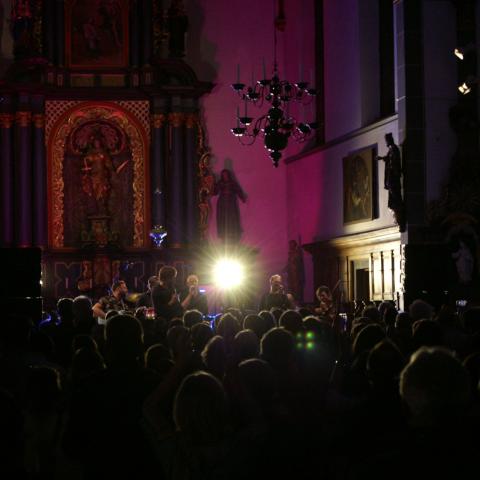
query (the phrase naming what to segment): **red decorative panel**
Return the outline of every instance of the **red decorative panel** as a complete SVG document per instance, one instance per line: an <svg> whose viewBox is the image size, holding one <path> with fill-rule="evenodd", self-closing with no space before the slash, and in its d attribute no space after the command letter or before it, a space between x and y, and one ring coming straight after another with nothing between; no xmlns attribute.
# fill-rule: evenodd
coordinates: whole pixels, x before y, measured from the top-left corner
<svg viewBox="0 0 480 480"><path fill-rule="evenodd" d="M49 245L56 249L69 248L119 246L123 247L144 248L148 245L147 231L149 226L148 196L148 163L149 141L148 102L124 102L123 107L115 102L64 102L48 101L46 106L47 122L46 122L49 183Z"/></svg>

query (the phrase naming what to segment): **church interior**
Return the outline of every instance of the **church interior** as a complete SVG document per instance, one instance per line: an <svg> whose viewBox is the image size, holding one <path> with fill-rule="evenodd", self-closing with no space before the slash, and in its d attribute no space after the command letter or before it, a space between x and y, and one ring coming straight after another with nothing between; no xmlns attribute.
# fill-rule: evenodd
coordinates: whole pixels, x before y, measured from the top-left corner
<svg viewBox="0 0 480 480"><path fill-rule="evenodd" d="M311 331L323 336L322 321L341 336L354 331L358 317L376 324L368 311L396 311L389 323L382 323L381 339L399 334L406 317L448 326L449 341L418 343L432 347L442 344L463 359L472 353L473 391L478 409L480 302L480 220L479 63L480 9L479 0L3 0L0 4L0 258L4 269L0 285L0 306L4 311L30 315L35 324L51 320L62 299L88 298L103 330L108 308L134 313L142 294L152 295L146 312L159 319L152 277L176 293L163 305L178 303L181 313L169 316L181 324L164 326L162 342L173 328L185 328L191 288L209 298L204 313L214 332L230 309L255 316L259 310L280 309L275 325L290 332L308 350L310 329L280 321L283 308L320 321ZM355 463L350 455L349 468L325 467L326 478L353 478L384 473L382 467ZM345 395L355 395L360 384L353 367ZM94 455L82 466L84 477L99 459ZM396 344L407 361L414 347ZM455 321L464 322L454 336L450 329ZM129 290L118 307L120 296L121 284ZM288 303L268 303L268 294ZM188 478L167 470L164 477ZM366 349L359 364L366 370ZM317 472L308 460L304 471ZM80 433L78 423L65 431ZM386 352L378 361L392 362ZM187 285L185 296L174 296ZM420 303L424 310L413 314Z"/></svg>

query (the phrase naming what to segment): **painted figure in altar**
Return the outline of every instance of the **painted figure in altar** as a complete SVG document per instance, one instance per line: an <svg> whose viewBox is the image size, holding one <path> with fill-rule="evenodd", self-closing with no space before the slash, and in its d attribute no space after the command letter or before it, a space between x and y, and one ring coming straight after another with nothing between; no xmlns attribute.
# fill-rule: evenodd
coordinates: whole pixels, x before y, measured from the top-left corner
<svg viewBox="0 0 480 480"><path fill-rule="evenodd" d="M242 233L240 219L240 214L238 202L238 197L244 203L247 201L245 195L236 181L232 176L230 170L226 169L221 171L220 179L215 184L214 195L218 195L216 218L217 224L217 236L222 240L226 242L239 242Z"/></svg>
<svg viewBox="0 0 480 480"><path fill-rule="evenodd" d="M97 215L109 215L109 201L111 190L111 178L112 174L118 174L124 169L128 162L128 160L123 161L119 166L115 168L109 153L104 147L101 138L97 137L93 137L91 141L89 149L83 159L82 176L82 189L87 195L95 200Z"/></svg>

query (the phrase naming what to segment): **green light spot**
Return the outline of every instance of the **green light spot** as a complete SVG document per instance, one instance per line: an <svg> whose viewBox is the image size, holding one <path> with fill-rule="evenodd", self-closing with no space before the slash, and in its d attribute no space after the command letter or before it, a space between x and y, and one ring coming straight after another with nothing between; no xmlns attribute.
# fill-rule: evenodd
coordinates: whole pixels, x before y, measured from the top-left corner
<svg viewBox="0 0 480 480"><path fill-rule="evenodd" d="M315 333L310 331L306 333L306 339L309 340L313 340L315 336L314 334Z"/></svg>
<svg viewBox="0 0 480 480"><path fill-rule="evenodd" d="M307 350L313 350L315 346L314 342L307 342L306 347Z"/></svg>
<svg viewBox="0 0 480 480"><path fill-rule="evenodd" d="M296 347L297 345L297 349L302 349L303 347L303 343L299 342L297 342Z"/></svg>

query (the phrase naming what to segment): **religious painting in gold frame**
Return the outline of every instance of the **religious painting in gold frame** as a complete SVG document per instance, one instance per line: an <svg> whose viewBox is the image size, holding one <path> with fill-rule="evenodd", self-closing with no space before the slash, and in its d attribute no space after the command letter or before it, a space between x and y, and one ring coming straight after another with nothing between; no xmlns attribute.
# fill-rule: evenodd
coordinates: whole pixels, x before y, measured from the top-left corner
<svg viewBox="0 0 480 480"><path fill-rule="evenodd" d="M375 211L374 204L374 171L373 164L376 152L374 148L370 147L352 153L343 159L343 216L344 224L351 224L373 220Z"/></svg>
<svg viewBox="0 0 480 480"><path fill-rule="evenodd" d="M103 69L123 67L127 67L129 51L128 46L129 0L66 0L65 5L65 40L66 44L65 53L67 67L74 69Z"/></svg>

